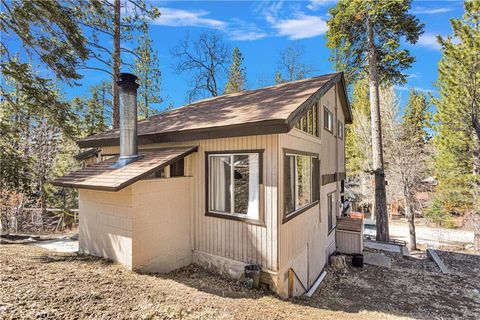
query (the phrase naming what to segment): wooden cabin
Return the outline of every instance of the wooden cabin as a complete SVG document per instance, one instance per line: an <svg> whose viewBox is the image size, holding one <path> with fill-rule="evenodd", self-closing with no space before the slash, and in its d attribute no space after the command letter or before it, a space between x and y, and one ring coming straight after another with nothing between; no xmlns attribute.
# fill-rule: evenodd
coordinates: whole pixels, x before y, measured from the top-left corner
<svg viewBox="0 0 480 320"><path fill-rule="evenodd" d="M351 123L352 117L342 73L333 73L298 81L201 100L138 122L131 119L136 119L136 84L134 75L120 75L120 129L107 131L78 141L80 148L96 150L95 156L98 162L53 181L54 185L78 188L80 216L79 246L82 253L105 257L142 272L166 272L194 263L240 278L246 264L259 264L262 270L261 280L282 297L288 296L288 269L294 270L295 280L290 292L298 296L311 287L326 265L329 256L336 251L335 236L336 220L341 211L342 182L345 178L345 125Z"/></svg>

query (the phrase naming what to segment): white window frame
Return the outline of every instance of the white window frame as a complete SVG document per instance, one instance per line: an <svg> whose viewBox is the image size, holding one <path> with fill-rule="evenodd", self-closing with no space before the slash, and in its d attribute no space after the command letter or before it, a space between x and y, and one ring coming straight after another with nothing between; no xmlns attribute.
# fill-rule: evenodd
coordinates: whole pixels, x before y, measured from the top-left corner
<svg viewBox="0 0 480 320"><path fill-rule="evenodd" d="M248 155L246 156L254 155L258 155L258 164L259 180L257 181L258 193L260 195L261 184L263 171L262 169L263 163L262 158L261 151L257 151L253 152L242 152L220 153L207 153L208 176L211 172L210 163L210 157L230 157L231 164L230 169L230 212L213 210L211 208L210 178L211 177L205 176L208 182L206 185L208 194L207 203L207 213L213 213L219 215L223 215L227 217L234 217L251 220L260 220L261 199L259 196L259 204L255 215L250 214L235 213L235 195L233 191L234 185L234 161L233 163L234 156L243 155Z"/></svg>

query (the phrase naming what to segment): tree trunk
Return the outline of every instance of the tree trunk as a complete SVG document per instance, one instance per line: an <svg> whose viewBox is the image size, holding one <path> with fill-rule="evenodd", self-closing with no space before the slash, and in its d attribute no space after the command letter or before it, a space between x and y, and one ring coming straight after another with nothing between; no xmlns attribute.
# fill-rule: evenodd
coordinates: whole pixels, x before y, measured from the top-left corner
<svg viewBox="0 0 480 320"><path fill-rule="evenodd" d="M473 176L474 180L473 191L473 210L474 240L474 248L476 252L480 253L480 139L474 132L473 137Z"/></svg>
<svg viewBox="0 0 480 320"><path fill-rule="evenodd" d="M409 230L409 250L414 251L412 250L417 250L416 243L415 221L415 212L414 214L412 203L413 205L412 197L409 188L405 186L404 188L405 208L405 214L408 222Z"/></svg>
<svg viewBox="0 0 480 320"><path fill-rule="evenodd" d="M368 46L368 59L369 77L370 97L371 119L372 141L372 146L375 194L374 201L374 210L376 218L376 239L379 241L389 241L389 235L388 216L386 199L385 178L383 156L381 124L378 73L377 66L376 47L374 42L373 25L367 16L366 22L367 26Z"/></svg>
<svg viewBox="0 0 480 320"><path fill-rule="evenodd" d="M113 128L119 128L119 95L117 83L117 78L120 71L120 0L115 0L114 7L114 39L113 62L112 89L112 124Z"/></svg>

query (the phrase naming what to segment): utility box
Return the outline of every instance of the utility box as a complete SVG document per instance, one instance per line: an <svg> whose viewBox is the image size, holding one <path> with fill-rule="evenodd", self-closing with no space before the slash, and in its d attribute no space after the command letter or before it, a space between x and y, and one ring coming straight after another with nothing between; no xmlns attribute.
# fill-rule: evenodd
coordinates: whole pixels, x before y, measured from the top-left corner
<svg viewBox="0 0 480 320"><path fill-rule="evenodd" d="M336 239L337 251L344 254L361 254L363 251L363 219L346 218L342 218L338 220L336 230Z"/></svg>

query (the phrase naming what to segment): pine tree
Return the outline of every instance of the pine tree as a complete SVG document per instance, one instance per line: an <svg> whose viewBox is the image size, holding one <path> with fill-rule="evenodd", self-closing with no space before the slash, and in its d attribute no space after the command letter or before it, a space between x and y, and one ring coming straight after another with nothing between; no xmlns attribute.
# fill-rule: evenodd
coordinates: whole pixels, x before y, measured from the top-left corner
<svg viewBox="0 0 480 320"><path fill-rule="evenodd" d="M228 74L228 79L225 87L224 94L239 92L245 89L245 84L246 80L245 69L242 65L244 60L241 52L238 47L235 47L232 53L232 61L229 67Z"/></svg>
<svg viewBox="0 0 480 320"><path fill-rule="evenodd" d="M135 32L142 31L147 27L149 21L157 18L161 14L156 7L147 3L143 0L75 0L75 8L76 21L83 26L88 39L89 54L90 62L95 60L95 64L85 63L82 68L102 72L111 76L112 100L112 124L113 128L118 128L119 118L119 105L118 88L116 84L117 78L121 68L125 66L132 67L132 64L128 62L126 55L136 57L136 53L128 48L127 43L132 44ZM109 42L113 43L112 48L104 44Z"/></svg>
<svg viewBox="0 0 480 320"><path fill-rule="evenodd" d="M436 118L437 124L435 141L437 148L437 153L435 166L437 179L439 183L437 190L437 207L448 213L472 213L475 229L475 249L480 252L480 103L480 92L479 88L480 74L480 1L465 1L464 5L465 11L463 18L450 20L454 35L446 38L438 37L442 50L443 56L438 66L439 74L437 85L439 89L439 98L434 100L437 110Z"/></svg>
<svg viewBox="0 0 480 320"><path fill-rule="evenodd" d="M405 38L407 42L415 43L422 32L423 26L416 18L408 13L412 0L387 1L381 2L370 0L340 0L335 7L329 10L331 17L328 21L327 45L336 53L330 58L335 61L336 67L345 70L348 81L354 81L363 71L367 71L369 80L372 134L373 168L376 195L374 208L377 221L377 240L389 241L388 219L385 184L385 172L384 168L379 93L380 83L405 83L405 75L401 72L410 66L414 60L407 50L399 49L401 39Z"/></svg>
<svg viewBox="0 0 480 320"><path fill-rule="evenodd" d="M351 106L352 104L353 121L352 125L346 127L346 142L345 146L347 171L350 177L354 177L365 171L368 166L366 164L371 158L371 143L368 143L369 148L366 148L365 142L362 136L361 132L364 132L362 126L366 125L370 126L370 122L365 120L370 117L370 106L368 90L368 80L364 78L356 81L353 86ZM366 149L370 150L368 153Z"/></svg>
<svg viewBox="0 0 480 320"><path fill-rule="evenodd" d="M428 110L429 106L425 94L416 92L412 87L407 104L404 109L404 113L402 118L402 122L397 131L396 137L392 143L394 153L391 158L391 162L398 177L400 186L403 191L403 197L405 205L405 215L408 221L409 227L409 250L416 250L415 212L418 207L416 196L417 193L423 191L423 187L422 180L428 177L429 169L429 163L431 159L431 150L429 142L429 135L426 129L430 127L431 114Z"/></svg>
<svg viewBox="0 0 480 320"><path fill-rule="evenodd" d="M133 69L134 73L138 76L140 84L138 92L139 98L138 104L139 118L147 118L152 115L152 111L155 113L155 110L151 110L153 108L152 104L159 104L163 101L160 95L161 85L161 73L159 65L158 50L153 49L151 39L148 32L148 27L146 27L139 39L139 45L136 50L136 56Z"/></svg>
<svg viewBox="0 0 480 320"><path fill-rule="evenodd" d="M283 79L280 71L276 71L275 76L275 84L277 85L285 82L285 80Z"/></svg>
<svg viewBox="0 0 480 320"><path fill-rule="evenodd" d="M90 135L103 132L106 128L104 116L104 112L102 104L100 99L99 94L98 88L94 87L91 90L91 97L87 103L87 108L85 116L85 131L87 135Z"/></svg>

